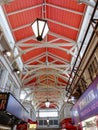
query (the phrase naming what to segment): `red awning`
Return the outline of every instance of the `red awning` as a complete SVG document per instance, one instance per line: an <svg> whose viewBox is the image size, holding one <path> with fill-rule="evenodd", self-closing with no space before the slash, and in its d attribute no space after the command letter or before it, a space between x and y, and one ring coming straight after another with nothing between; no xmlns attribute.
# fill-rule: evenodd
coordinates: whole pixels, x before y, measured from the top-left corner
<svg viewBox="0 0 98 130"><path fill-rule="evenodd" d="M30 119L28 119L28 123L33 124L38 124L37 121L33 121Z"/></svg>

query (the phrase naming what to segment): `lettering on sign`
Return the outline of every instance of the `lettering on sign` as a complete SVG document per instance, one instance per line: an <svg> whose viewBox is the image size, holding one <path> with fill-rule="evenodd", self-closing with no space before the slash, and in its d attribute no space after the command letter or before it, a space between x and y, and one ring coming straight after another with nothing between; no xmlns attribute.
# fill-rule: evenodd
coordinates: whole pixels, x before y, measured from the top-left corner
<svg viewBox="0 0 98 130"><path fill-rule="evenodd" d="M81 110L94 100L96 97L93 90L92 90L82 99L82 102L81 100L79 104L80 110Z"/></svg>

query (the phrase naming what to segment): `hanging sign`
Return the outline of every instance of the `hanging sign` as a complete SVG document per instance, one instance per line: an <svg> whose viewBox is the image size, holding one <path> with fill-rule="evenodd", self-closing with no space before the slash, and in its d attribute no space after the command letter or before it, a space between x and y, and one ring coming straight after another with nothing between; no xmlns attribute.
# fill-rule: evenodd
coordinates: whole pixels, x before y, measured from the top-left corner
<svg viewBox="0 0 98 130"><path fill-rule="evenodd" d="M0 93L0 111L3 110L7 109L6 108L7 103L8 99L8 94L6 93Z"/></svg>
<svg viewBox="0 0 98 130"><path fill-rule="evenodd" d="M73 106L72 111L72 115L73 123L76 124L86 119L96 115L98 114L98 75L95 80L93 82L84 93L79 99L75 105Z"/></svg>
<svg viewBox="0 0 98 130"><path fill-rule="evenodd" d="M12 115L13 115L19 119L24 120L22 121L28 122L28 119L29 113L19 101L10 93L0 93L0 111L5 111L11 114Z"/></svg>
<svg viewBox="0 0 98 130"><path fill-rule="evenodd" d="M29 112L25 109L23 105L11 94L10 93L9 97L6 109L7 112L17 117L17 118L22 120L26 122L28 121Z"/></svg>
<svg viewBox="0 0 98 130"><path fill-rule="evenodd" d="M23 123L25 124L18 124L16 128L16 130L27 130L28 128L28 127L27 123Z"/></svg>

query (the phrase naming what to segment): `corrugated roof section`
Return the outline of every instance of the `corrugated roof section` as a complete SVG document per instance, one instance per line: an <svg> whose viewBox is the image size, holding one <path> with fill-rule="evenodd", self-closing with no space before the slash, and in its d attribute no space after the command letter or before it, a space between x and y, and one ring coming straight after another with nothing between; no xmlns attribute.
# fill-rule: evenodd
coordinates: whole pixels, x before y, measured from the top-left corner
<svg viewBox="0 0 98 130"><path fill-rule="evenodd" d="M22 77L22 81L24 85L23 87L26 88L36 88L36 89L35 93L33 90L33 95L36 95L35 99L38 103L37 106L41 106L46 100L47 97L48 96L50 101L53 101L51 104L52 108L54 105L59 107L59 101L63 103L59 97L60 97L63 91L64 94L64 89L66 89L66 85L68 81L70 75L71 67L71 60L74 55L74 51L77 46L76 45L77 39L82 22L84 15L85 10L85 6L83 4L79 4L74 0L28 0L15 0L9 4L4 6L5 13L12 32L15 39L16 45L19 50L21 56L24 64L24 68L22 73L21 71ZM42 16L46 19L47 19L49 26L50 30L47 36L42 42L38 42L35 37L31 27L32 21L33 23L36 18L42 18ZM39 98L38 95L41 95L41 99L39 102ZM55 92L55 95L58 97L53 97ZM49 94L48 95L47 94L47 90ZM51 92L51 88L52 90L53 92ZM53 100L55 99L56 101Z"/></svg>

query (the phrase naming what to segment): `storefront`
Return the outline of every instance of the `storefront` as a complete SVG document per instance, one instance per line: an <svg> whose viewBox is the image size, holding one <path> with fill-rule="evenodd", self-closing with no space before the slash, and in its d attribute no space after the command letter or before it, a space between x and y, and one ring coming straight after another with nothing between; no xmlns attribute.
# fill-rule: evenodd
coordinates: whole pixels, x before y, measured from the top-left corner
<svg viewBox="0 0 98 130"><path fill-rule="evenodd" d="M7 126L0 125L0 130L11 130L11 127Z"/></svg>
<svg viewBox="0 0 98 130"><path fill-rule="evenodd" d="M72 119L71 118L67 118L63 120L62 120L61 124L60 122L61 128L63 130L78 130L76 129L81 130L82 130L81 127L74 126L72 123Z"/></svg>
<svg viewBox="0 0 98 130"><path fill-rule="evenodd" d="M16 130L35 130L37 127L37 121L33 121L30 119L29 118L27 123L24 122L17 125Z"/></svg>
<svg viewBox="0 0 98 130"><path fill-rule="evenodd" d="M29 119L28 122L28 130L35 130L36 129L38 124L37 121L33 121Z"/></svg>
<svg viewBox="0 0 98 130"><path fill-rule="evenodd" d="M6 129L4 130L8 129L8 130L10 129L21 122L26 122L28 121L28 117L29 113L28 112L16 98L10 93L0 93L0 129Z"/></svg>
<svg viewBox="0 0 98 130"><path fill-rule="evenodd" d="M98 130L98 118L97 120L98 117L97 116L93 116L95 117L92 117L86 120L82 121L82 124L83 130Z"/></svg>
<svg viewBox="0 0 98 130"><path fill-rule="evenodd" d="M98 130L98 115L97 117L98 113L98 75L95 80L93 82L85 92L80 98L74 106L73 105L72 112L72 116L73 124L78 125L80 124L78 123L82 123L82 126L83 130Z"/></svg>

